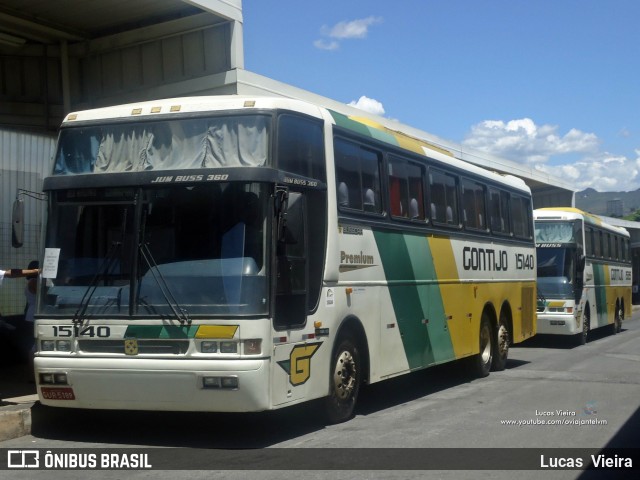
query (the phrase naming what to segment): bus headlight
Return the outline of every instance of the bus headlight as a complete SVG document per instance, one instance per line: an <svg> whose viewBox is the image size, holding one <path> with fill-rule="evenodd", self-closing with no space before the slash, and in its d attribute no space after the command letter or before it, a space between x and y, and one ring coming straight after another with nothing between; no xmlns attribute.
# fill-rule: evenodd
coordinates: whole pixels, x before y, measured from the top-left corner
<svg viewBox="0 0 640 480"><path fill-rule="evenodd" d="M218 345L216 341L202 341L200 344L200 349L201 353L217 353L218 349Z"/></svg>
<svg viewBox="0 0 640 480"><path fill-rule="evenodd" d="M229 341L223 341L221 342L220 343L220 352L223 353L237 353L238 351L238 346L237 342Z"/></svg>
<svg viewBox="0 0 640 480"><path fill-rule="evenodd" d="M39 384L44 385L68 385L68 378L66 373L59 372L61 373L39 373Z"/></svg>
<svg viewBox="0 0 640 480"><path fill-rule="evenodd" d="M221 377L221 387L227 389L237 389L238 387L238 378L236 377Z"/></svg>
<svg viewBox="0 0 640 480"><path fill-rule="evenodd" d="M68 340L57 340L56 343L56 350L59 351L67 352L71 351L71 342Z"/></svg>
<svg viewBox="0 0 640 480"><path fill-rule="evenodd" d="M72 349L72 344L70 340L42 340L40 343L40 351L51 351L70 352Z"/></svg>
<svg viewBox="0 0 640 480"><path fill-rule="evenodd" d="M202 377L202 387L205 389L224 389L233 390L238 389L239 385L238 378L235 376L231 376L227 377Z"/></svg>

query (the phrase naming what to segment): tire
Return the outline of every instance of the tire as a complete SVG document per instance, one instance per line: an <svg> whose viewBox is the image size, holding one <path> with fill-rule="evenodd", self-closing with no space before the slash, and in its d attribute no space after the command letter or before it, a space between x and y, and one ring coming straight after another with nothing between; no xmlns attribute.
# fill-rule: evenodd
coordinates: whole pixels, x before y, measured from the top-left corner
<svg viewBox="0 0 640 480"><path fill-rule="evenodd" d="M479 353L472 358L472 370L475 377L482 378L488 376L491 369L495 349L494 344L495 344L493 332L488 314L483 313L480 326L479 335Z"/></svg>
<svg viewBox="0 0 640 480"><path fill-rule="evenodd" d="M333 352L329 379L330 387L330 392L325 401L325 411L328 422L334 424L346 421L352 418L359 391L362 377L362 368L361 357L356 342L349 336L344 336L337 342L337 346Z"/></svg>
<svg viewBox="0 0 640 480"><path fill-rule="evenodd" d="M624 310L621 303L619 306L616 310L616 313L614 321L614 326L613 330L614 334L620 333L622 328L622 321L624 317Z"/></svg>
<svg viewBox="0 0 640 480"><path fill-rule="evenodd" d="M583 325L582 332L578 334L578 345L585 345L588 340L588 335L590 324L590 314L589 305L586 305L585 310L583 316Z"/></svg>
<svg viewBox="0 0 640 480"><path fill-rule="evenodd" d="M503 371L506 367L510 343L509 339L510 335L506 318L502 317L498 329L493 356L491 370L494 371Z"/></svg>

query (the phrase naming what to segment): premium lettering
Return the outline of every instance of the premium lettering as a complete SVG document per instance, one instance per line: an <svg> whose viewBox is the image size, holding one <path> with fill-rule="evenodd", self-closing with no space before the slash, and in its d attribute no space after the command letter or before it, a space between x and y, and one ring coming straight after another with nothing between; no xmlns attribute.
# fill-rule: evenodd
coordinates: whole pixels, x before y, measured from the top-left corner
<svg viewBox="0 0 640 480"><path fill-rule="evenodd" d="M374 263L374 257L371 255L366 255L361 250L359 254L348 254L344 251L341 251L341 258L340 263L343 264L371 265L375 264Z"/></svg>

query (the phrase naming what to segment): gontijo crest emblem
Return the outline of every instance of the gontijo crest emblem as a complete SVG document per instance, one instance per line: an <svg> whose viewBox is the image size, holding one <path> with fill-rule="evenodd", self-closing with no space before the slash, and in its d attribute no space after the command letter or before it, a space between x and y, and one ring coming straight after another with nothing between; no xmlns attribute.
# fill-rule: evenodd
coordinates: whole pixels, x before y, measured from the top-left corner
<svg viewBox="0 0 640 480"><path fill-rule="evenodd" d="M311 358L316 352L322 343L321 342L299 345L295 346L290 353L289 360L279 361L278 364L289 376L290 385L297 386L303 384L310 378Z"/></svg>
<svg viewBox="0 0 640 480"><path fill-rule="evenodd" d="M136 355L139 353L138 346L138 342L137 338L127 338L124 342L124 346L125 354L128 355Z"/></svg>

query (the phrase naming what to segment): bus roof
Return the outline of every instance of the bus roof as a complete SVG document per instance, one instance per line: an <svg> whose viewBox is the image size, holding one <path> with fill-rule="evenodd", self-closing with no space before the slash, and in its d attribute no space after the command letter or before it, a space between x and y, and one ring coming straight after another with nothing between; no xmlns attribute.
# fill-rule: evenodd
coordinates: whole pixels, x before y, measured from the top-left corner
<svg viewBox="0 0 640 480"><path fill-rule="evenodd" d="M61 125L65 127L77 122L117 119L129 119L134 120L138 117L145 117L145 120L149 120L153 117L181 114L211 112L229 110L258 109L286 109L295 111L322 119L322 109L308 102L280 97L247 96L241 95L221 95L217 96L199 96L162 99L111 106L69 113Z"/></svg>
<svg viewBox="0 0 640 480"><path fill-rule="evenodd" d="M630 236L628 232L625 228L612 225L604 221L596 215L571 207L548 207L534 210L534 220L570 220L583 219L585 223L598 226L604 229L612 231L626 236Z"/></svg>
<svg viewBox="0 0 640 480"><path fill-rule="evenodd" d="M399 130L394 130L384 126L372 119L363 111L361 116L348 116L306 101L281 97L237 95L219 95L215 96L197 96L155 100L104 107L74 112L66 115L61 127L70 127L77 123L128 119L146 121L163 118L179 114L193 114L231 110L237 111L253 109L262 110L277 109L290 110L329 121L336 125L354 132L437 161L491 180L499 184L507 185L530 196L530 189L521 178L488 170L456 158L446 150L400 130L402 125L398 124Z"/></svg>

